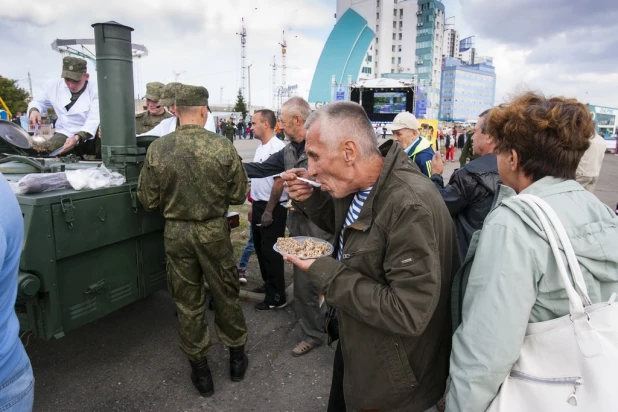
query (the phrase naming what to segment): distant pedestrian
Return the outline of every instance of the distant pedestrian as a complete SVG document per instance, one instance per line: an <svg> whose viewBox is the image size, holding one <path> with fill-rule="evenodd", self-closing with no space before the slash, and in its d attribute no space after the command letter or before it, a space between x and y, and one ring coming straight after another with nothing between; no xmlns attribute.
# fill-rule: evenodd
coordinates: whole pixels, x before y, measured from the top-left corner
<svg viewBox="0 0 618 412"><path fill-rule="evenodd" d="M464 133L464 130L462 130L457 139L457 147L460 151L461 150L464 148L466 137Z"/></svg>
<svg viewBox="0 0 618 412"><path fill-rule="evenodd" d="M385 139L386 139L386 136L387 128L385 124L383 124L382 127L382 138Z"/></svg>
<svg viewBox="0 0 618 412"><path fill-rule="evenodd" d="M590 146L585 152L578 165L576 172L576 181L582 185L587 190L593 193L598 179L603 162L606 149L606 145L605 140L596 133L590 140Z"/></svg>
<svg viewBox="0 0 618 412"><path fill-rule="evenodd" d="M445 141L446 157L446 161L449 161L454 162L454 155L455 145L457 133L456 129L453 130L453 135L446 135Z"/></svg>

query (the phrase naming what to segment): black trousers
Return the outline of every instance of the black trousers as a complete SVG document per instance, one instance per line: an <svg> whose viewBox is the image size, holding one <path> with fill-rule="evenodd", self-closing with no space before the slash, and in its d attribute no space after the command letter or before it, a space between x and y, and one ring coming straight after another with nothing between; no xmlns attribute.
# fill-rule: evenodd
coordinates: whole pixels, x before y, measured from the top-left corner
<svg viewBox="0 0 618 412"><path fill-rule="evenodd" d="M261 219L267 204L265 201L254 201L252 208L252 225L254 245L263 281L264 281L266 293L264 303L272 305L280 305L286 302L284 272L284 265L283 256L276 252L273 248L277 241L277 237L284 237L287 217L287 209L280 204L276 205L273 211L273 223L267 227L256 225L261 223Z"/></svg>
<svg viewBox="0 0 618 412"><path fill-rule="evenodd" d="M339 342L335 353L331 386L329 399L327 412L346 412L346 408L344 396L343 382L344 374L344 365L340 342Z"/></svg>

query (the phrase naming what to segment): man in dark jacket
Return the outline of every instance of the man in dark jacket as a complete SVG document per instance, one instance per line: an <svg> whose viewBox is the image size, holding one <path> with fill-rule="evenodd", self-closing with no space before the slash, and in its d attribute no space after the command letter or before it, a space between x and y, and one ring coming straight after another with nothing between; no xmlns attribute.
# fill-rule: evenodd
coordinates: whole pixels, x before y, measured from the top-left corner
<svg viewBox="0 0 618 412"><path fill-rule="evenodd" d="M286 259L306 272L309 279L321 292L330 306L336 308L339 324L340 342L337 350L328 411L353 411L370 410L412 412L435 411L446 384L450 348L449 293L453 276L459 265L454 230L444 203L428 178L409 162L399 143L389 140L379 148L370 122L361 106L351 102L333 102L321 107L307 119L306 153L309 157L308 169L292 169L282 175L294 206L320 227L336 236L335 255L305 260L290 256ZM322 185L320 190L300 181L297 177L314 179ZM333 405L333 398L341 398L342 391L345 402Z"/></svg>
<svg viewBox="0 0 618 412"><path fill-rule="evenodd" d="M482 224L490 210L494 196L501 182L498 174L497 159L494 153L495 142L493 138L485 133L485 122L490 110L487 110L480 115L472 137L474 154L479 157L457 170L451 177L448 185L444 185L442 174L444 169L444 164L439 153L432 159L432 169L434 173L431 178L444 200L455 222L457 235L459 254L462 262L465 258L473 233L482 228Z"/></svg>

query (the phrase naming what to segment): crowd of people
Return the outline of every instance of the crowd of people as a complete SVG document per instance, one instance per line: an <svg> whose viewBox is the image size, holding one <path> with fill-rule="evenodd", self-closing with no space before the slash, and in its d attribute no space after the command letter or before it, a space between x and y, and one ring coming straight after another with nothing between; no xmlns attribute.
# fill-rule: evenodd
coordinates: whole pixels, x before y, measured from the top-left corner
<svg viewBox="0 0 618 412"><path fill-rule="evenodd" d="M229 120L214 124L208 108L208 92L203 86L150 84L147 95L148 113L137 118L153 128L144 133L161 135L149 146L136 191L143 208L164 214L168 290L177 307L180 347L189 360L191 381L204 398L214 395L215 385L207 358L212 342L205 312L207 301L205 282L212 293L216 335L229 350L229 377L234 383L243 380L250 361L245 351L248 332L238 293L245 277L248 247L237 267L226 217L229 207L251 200L250 235L264 284L253 291L264 295L254 310L268 312L287 306L283 262L294 265L294 310L303 334L291 354L301 357L327 342L336 345L327 411L504 411L505 399L529 405L542 404L525 387L514 390L511 381L554 382L568 376L578 377L570 387L542 393L543 403L578 402L577 388L584 410L612 410L618 398L596 374L609 377L616 365L616 321L607 329L589 320L612 310L618 288L618 216L592 193L603 157L588 108L575 100L527 92L480 114L472 134L455 129L443 134L446 159L452 161L455 146L467 151L461 167L444 183L444 159L421 134L419 122L410 112L399 113L388 127L394 138L380 144L375 128L360 105L352 102L331 102L312 112L308 102L296 96L284 103L278 116L268 108L254 112L249 126ZM30 364L17 335L18 321L11 303L0 310L0 324L5 331L0 348L0 382L9 382L0 399L10 396L31 409L34 383ZM0 180L0 214L0 301L14 303L23 231L17 203L4 179ZM567 354L561 346L554 351L565 356L560 365L566 375L532 376L529 364L519 363L531 325L537 325L539 335L553 332L553 325L565 320L585 356L579 362L578 346ZM333 244L334 254L311 260L277 253L272 248L287 228L290 236L311 236ZM61 114L56 144L69 150L95 136L96 126L86 114L87 130L75 133ZM235 130L248 128L260 142L252 162L243 163L233 144ZM65 67L73 78L85 80L80 67L72 60ZM605 357L592 370L581 365L597 355ZM35 122L46 101L37 101L30 113ZM70 92L93 93L88 87L68 84ZM562 248L555 245L553 232L545 220L550 219ZM554 211L544 215L531 202ZM277 137L284 133L288 144Z"/></svg>

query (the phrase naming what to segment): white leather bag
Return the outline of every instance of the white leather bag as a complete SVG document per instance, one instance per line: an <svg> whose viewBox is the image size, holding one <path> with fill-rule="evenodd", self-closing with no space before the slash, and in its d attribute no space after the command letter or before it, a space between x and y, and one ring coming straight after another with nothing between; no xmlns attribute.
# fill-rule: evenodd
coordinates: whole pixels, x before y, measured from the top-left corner
<svg viewBox="0 0 618 412"><path fill-rule="evenodd" d="M516 197L532 208L541 222L547 236L569 299L571 314L550 321L528 324L520 355L487 412L566 412L570 411L603 412L618 411L618 305L615 292L608 302L591 305L584 279L571 244L564 228L553 209L543 200L534 195L521 194ZM572 285L554 234L554 229L564 250L573 280Z"/></svg>

